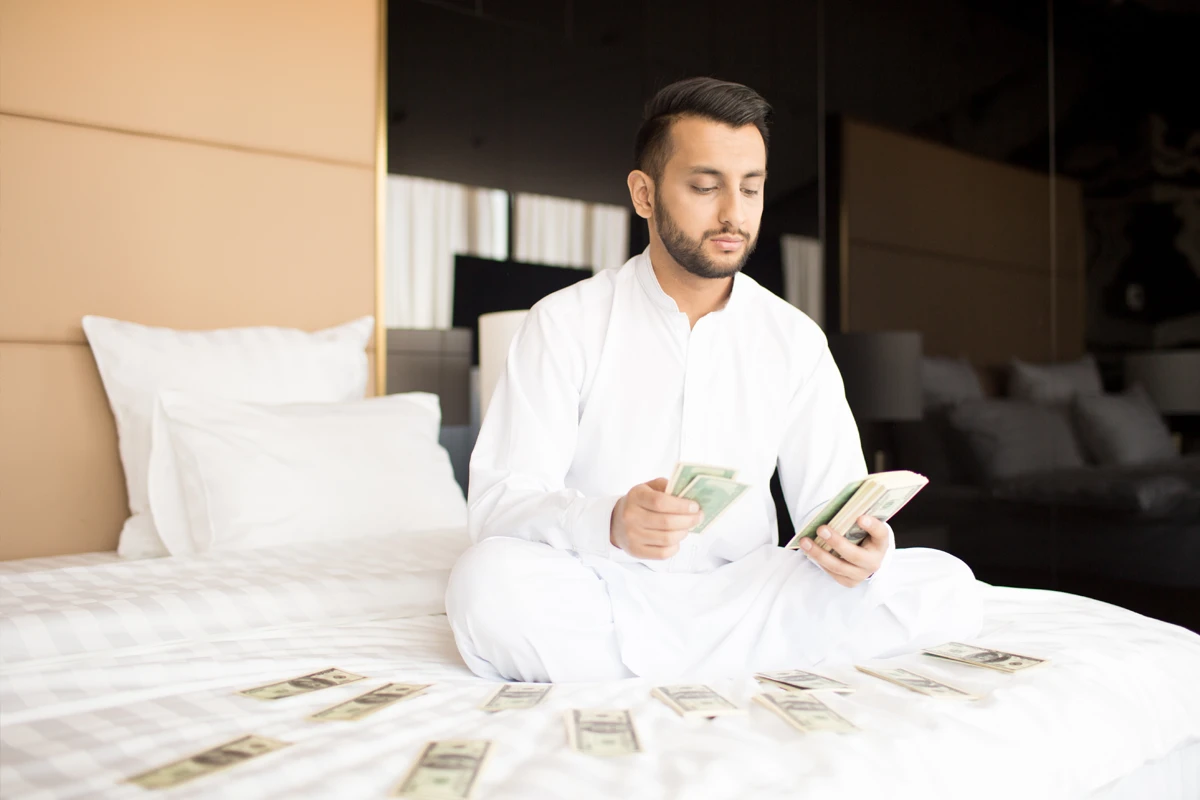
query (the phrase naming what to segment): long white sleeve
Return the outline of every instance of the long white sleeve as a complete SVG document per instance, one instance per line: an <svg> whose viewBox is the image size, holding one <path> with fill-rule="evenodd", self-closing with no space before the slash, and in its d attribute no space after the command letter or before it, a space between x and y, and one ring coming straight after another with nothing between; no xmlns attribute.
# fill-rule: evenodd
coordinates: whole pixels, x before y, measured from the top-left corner
<svg viewBox="0 0 1200 800"><path fill-rule="evenodd" d="M791 517L797 530L811 514L850 482L868 475L857 426L845 397L843 380L829 351L825 348L811 374L799 388L790 408L790 419L780 451L778 467L781 484ZM871 580L883 573L895 544L889 528L888 550L884 562Z"/></svg>
<svg viewBox="0 0 1200 800"><path fill-rule="evenodd" d="M610 542L611 513L619 496L588 497L564 484L575 455L579 421L580 394L585 365L577 341L540 307L534 308L512 341L504 374L500 377L471 459L468 499L469 532L473 542L493 536L516 537L582 553L611 556L616 549Z"/></svg>

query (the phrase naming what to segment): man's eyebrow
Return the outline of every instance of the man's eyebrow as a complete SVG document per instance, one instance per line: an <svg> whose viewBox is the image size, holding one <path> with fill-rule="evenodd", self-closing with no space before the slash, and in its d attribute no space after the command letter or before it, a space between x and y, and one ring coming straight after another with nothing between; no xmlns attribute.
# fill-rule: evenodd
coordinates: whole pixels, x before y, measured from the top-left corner
<svg viewBox="0 0 1200 800"><path fill-rule="evenodd" d="M690 170L690 174L706 174L720 177L725 174L716 168L701 165L694 167ZM766 178L766 170L754 170L744 174L742 178Z"/></svg>

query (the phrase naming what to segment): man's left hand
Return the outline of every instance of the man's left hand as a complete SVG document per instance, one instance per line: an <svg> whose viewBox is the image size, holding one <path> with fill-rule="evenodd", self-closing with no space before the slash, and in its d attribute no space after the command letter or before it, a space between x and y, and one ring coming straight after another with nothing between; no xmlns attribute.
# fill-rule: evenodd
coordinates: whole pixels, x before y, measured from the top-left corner
<svg viewBox="0 0 1200 800"><path fill-rule="evenodd" d="M837 583L848 588L856 586L878 570L889 548L889 526L874 517L860 516L856 522L868 535L860 545L851 542L824 524L818 528L817 535L823 542L838 554L841 558L816 546L810 539L804 539L800 546L810 559L831 575Z"/></svg>

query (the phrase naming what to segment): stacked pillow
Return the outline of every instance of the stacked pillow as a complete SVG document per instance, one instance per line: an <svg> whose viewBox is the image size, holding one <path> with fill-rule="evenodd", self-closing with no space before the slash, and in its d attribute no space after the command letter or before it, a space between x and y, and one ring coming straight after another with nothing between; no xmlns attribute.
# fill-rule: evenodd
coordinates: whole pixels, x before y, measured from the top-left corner
<svg viewBox="0 0 1200 800"><path fill-rule="evenodd" d="M1133 465L1169 459L1176 455L1164 422L1145 392L1139 386L1119 395L1105 394L1095 359L1090 354L1075 361L1041 366L1014 359L1011 366L1008 398L985 398L972 366L964 360L925 358L922 369L927 413L944 422L948 450L962 452L974 480L987 483L1024 474L1084 466L1090 463L1104 465Z"/></svg>
<svg viewBox="0 0 1200 800"><path fill-rule="evenodd" d="M397 467L373 449L389 445L430 460L431 475L437 475L439 456L427 446L431 421L434 447L440 414L427 397L402 403L391 398L363 401L368 379L366 349L375 325L371 316L315 333L270 327L184 332L89 316L83 322L116 422L131 514L121 533L118 551L124 557L145 557L280 541L261 532L264 518L279 520L283 512L264 513L261 502L279 504L280 497L269 489L288 482L324 499L326 515L346 510L334 501L341 496L372 505L360 495L306 469L318 453L327 465L374 487L375 470ZM452 497L446 519L465 521L465 505L455 483L457 505ZM156 487L163 503L157 509L150 496L151 460L156 449ZM359 522L352 513L345 524L327 526L324 536L342 535ZM242 476L241 489L213 477L215 473ZM287 430L288 444L282 450L268 432ZM159 532L159 516L171 529L168 542ZM295 536L309 536L312 526L296 530ZM290 502L301 503L300 495L290 494ZM407 468L391 474L409 475Z"/></svg>

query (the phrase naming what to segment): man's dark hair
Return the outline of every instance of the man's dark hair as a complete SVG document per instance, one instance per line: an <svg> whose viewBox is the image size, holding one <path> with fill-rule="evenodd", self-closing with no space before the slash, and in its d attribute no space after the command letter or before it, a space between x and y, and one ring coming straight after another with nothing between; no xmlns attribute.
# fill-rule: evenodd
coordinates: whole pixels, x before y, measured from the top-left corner
<svg viewBox="0 0 1200 800"><path fill-rule="evenodd" d="M635 146L635 166L658 181L671 153L670 129L673 123L682 117L693 116L737 127L753 124L758 128L766 147L769 143L768 126L772 108L761 95L744 85L705 77L697 77L679 81L662 88L645 106L643 123L638 133Z"/></svg>

